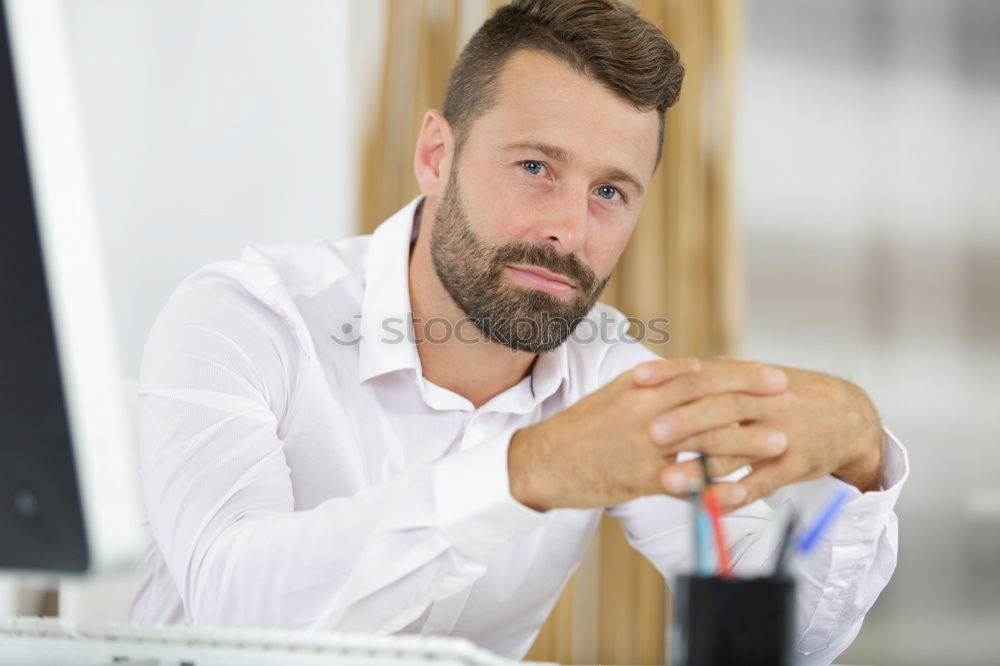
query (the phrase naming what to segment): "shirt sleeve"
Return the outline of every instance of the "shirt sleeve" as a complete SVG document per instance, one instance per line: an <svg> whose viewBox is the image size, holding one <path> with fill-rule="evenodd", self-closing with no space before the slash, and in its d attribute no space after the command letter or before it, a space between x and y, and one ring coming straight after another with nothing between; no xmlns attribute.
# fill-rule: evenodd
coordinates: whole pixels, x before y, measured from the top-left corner
<svg viewBox="0 0 1000 666"><path fill-rule="evenodd" d="M296 511L290 473L283 450L282 421L293 407L300 375L306 371L308 352L273 299L221 278L182 282L155 321L143 352L139 395L140 469L145 507L152 532L181 598L187 622L200 625L285 627L389 633L408 625L432 603L470 586L485 573L484 554L541 526L545 516L517 502L510 494L507 472L508 437L494 438L433 463L413 467L385 484L330 499L309 510Z"/></svg>
<svg viewBox="0 0 1000 666"><path fill-rule="evenodd" d="M889 580L896 566L898 546L897 518L893 509L909 471L905 449L887 429L883 439L883 489L862 493L858 489L829 475L815 480L790 485L783 490L780 501L789 503L796 514L807 521L816 516L821 506L838 490L845 487L850 496L839 518L808 557L794 563L797 586L795 650L798 664L828 664L851 644L859 631L865 615ZM693 528L690 503L663 494L635 499L607 510L621 521L628 541L657 567L672 589L677 575L694 570ZM736 575L755 575L762 571L773 571L778 553L761 551L767 547L760 538L774 511L768 503L759 500L723 518L723 528L730 546ZM657 355L641 345L630 345L615 356L609 355L608 378Z"/></svg>

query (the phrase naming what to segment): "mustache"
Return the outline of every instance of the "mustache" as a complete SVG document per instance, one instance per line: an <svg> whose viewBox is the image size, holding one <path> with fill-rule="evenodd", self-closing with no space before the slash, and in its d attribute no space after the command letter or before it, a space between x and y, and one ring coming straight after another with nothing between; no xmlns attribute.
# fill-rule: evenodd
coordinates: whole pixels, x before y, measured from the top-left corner
<svg viewBox="0 0 1000 666"><path fill-rule="evenodd" d="M597 282L597 277L594 272L574 255L559 254L550 246L540 246L526 245L514 242L510 242L497 249L495 253L493 271L500 272L506 263L516 263L536 266L564 276L569 279L585 293L590 293Z"/></svg>

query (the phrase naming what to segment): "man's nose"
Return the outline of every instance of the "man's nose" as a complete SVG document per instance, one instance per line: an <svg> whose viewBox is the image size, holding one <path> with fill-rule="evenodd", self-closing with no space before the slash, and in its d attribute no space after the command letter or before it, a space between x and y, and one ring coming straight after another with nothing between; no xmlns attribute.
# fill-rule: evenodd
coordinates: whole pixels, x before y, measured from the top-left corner
<svg viewBox="0 0 1000 666"><path fill-rule="evenodd" d="M552 245L561 254L570 254L581 250L585 241L589 216L589 197L585 188L564 186L552 194L544 207L538 211L540 221L536 228L537 237L539 242Z"/></svg>

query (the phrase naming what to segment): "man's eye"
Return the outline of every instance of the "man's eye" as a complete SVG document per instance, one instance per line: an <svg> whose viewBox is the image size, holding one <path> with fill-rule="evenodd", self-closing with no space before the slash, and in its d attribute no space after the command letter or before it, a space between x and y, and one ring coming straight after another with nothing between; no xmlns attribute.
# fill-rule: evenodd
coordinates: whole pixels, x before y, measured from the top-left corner
<svg viewBox="0 0 1000 666"><path fill-rule="evenodd" d="M596 191L600 197L610 200L614 199L616 195L620 196L619 191L615 188L608 185L600 186Z"/></svg>
<svg viewBox="0 0 1000 666"><path fill-rule="evenodd" d="M537 175L543 171L541 170L545 167L541 163L534 161L529 160L522 163L522 168L532 175Z"/></svg>

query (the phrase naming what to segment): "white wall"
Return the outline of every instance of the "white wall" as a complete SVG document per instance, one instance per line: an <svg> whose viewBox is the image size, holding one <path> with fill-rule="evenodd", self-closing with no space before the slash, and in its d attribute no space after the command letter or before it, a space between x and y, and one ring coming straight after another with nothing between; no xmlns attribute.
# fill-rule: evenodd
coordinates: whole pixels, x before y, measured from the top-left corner
<svg viewBox="0 0 1000 666"><path fill-rule="evenodd" d="M368 82L379 75L377 21L360 21L367 31L352 30L364 16L377 17L379 5L337 0L64 0L93 187L126 376L137 376L142 347L152 321L174 287L187 274L211 260L237 258L245 244L339 236L356 233L358 173L357 149Z"/></svg>
<svg viewBox="0 0 1000 666"><path fill-rule="evenodd" d="M748 255L747 333L742 352L747 356L826 371L855 380L875 398L886 424L908 446L913 472L898 506L901 549L897 573L842 662L890 664L996 664L1000 605L1000 390L1000 193L994 182L1000 163L1000 40L1000 4L989 0L827 0L805 3L795 0L749 0L737 169L739 208Z"/></svg>
<svg viewBox="0 0 1000 666"><path fill-rule="evenodd" d="M182 278L208 261L237 258L246 244L341 236L357 233L360 140L370 121L378 93L384 35L385 0L62 0L92 187L125 376L136 378L147 331L172 290ZM125 619L131 583L120 576L62 583L60 615L75 619ZM38 614L53 580L0 577L0 614Z"/></svg>

